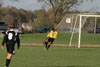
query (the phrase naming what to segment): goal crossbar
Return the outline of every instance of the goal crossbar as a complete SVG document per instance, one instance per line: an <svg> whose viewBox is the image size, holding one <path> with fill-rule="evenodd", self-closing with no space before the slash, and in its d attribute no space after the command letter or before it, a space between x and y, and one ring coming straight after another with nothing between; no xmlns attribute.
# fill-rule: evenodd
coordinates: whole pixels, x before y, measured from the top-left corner
<svg viewBox="0 0 100 67"><path fill-rule="evenodd" d="M88 17L100 17L100 15L78 15L76 16L80 16L85 17L83 16Z"/></svg>

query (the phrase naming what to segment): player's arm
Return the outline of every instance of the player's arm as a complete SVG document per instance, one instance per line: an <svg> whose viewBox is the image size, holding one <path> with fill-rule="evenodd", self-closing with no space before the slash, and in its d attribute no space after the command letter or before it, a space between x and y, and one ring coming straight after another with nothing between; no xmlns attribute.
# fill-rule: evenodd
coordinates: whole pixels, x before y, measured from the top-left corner
<svg viewBox="0 0 100 67"><path fill-rule="evenodd" d="M7 41L7 35L5 34L3 38L3 39L2 43L1 48L4 48L4 45Z"/></svg>
<svg viewBox="0 0 100 67"><path fill-rule="evenodd" d="M46 37L45 40L47 41L50 35L50 32L49 32Z"/></svg>
<svg viewBox="0 0 100 67"><path fill-rule="evenodd" d="M16 37L17 46L18 50L20 47L20 39L18 33Z"/></svg>
<svg viewBox="0 0 100 67"><path fill-rule="evenodd" d="M48 38L52 36L52 31L53 33L52 29L47 35L47 39Z"/></svg>

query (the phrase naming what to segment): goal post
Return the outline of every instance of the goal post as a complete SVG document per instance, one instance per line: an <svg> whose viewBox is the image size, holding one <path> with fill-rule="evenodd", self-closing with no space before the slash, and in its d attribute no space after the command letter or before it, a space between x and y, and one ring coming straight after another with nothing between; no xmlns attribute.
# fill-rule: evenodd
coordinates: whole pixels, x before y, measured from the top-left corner
<svg viewBox="0 0 100 67"><path fill-rule="evenodd" d="M95 19L95 28L96 26L96 18L99 17L100 19L100 15L76 15L79 16L80 20L79 21L79 29L78 33L79 31L78 40L78 48L80 48L81 40L81 34L82 22L82 18L85 17L94 17ZM69 46L71 46L72 36L73 38L73 32L74 32L73 30L72 34ZM75 25L76 25L76 24L75 23ZM75 27L74 26L74 28L75 28ZM94 30L95 30L95 29L94 28Z"/></svg>

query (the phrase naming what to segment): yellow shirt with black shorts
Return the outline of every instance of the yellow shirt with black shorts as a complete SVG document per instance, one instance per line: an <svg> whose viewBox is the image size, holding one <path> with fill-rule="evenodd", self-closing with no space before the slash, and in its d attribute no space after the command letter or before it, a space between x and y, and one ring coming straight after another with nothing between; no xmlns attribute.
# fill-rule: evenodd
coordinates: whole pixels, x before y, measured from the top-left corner
<svg viewBox="0 0 100 67"><path fill-rule="evenodd" d="M58 34L58 32L56 31L52 31L51 29L50 34L49 32L47 36L48 38L48 42L52 42L50 43L52 44L56 38Z"/></svg>

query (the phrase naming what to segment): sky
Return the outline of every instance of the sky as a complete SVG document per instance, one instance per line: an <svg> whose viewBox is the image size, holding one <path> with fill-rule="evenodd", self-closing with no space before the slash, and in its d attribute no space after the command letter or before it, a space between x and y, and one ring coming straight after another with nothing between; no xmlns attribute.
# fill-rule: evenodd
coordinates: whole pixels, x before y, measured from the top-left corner
<svg viewBox="0 0 100 67"><path fill-rule="evenodd" d="M100 11L100 0L93 0L93 2L90 2L85 0L85 2L79 6L78 7L77 9L83 11L87 11L85 10L90 11L88 10L93 11Z"/></svg>
<svg viewBox="0 0 100 67"><path fill-rule="evenodd" d="M7 7L9 4L9 6L13 6L19 9L21 8L27 10L33 10L40 9L42 4L37 2L37 0L19 0L19 2L9 1L11 0L5 0L3 3L3 7Z"/></svg>
<svg viewBox="0 0 100 67"><path fill-rule="evenodd" d="M7 7L9 4L9 6L13 6L19 9L21 8L27 10L32 10L33 11L34 10L41 9L41 8L43 4L42 3L38 3L37 0L20 0L20 2L13 2L9 0L5 0L3 3L3 7ZM96 11L100 11L100 0L94 0L94 2L90 2L92 3L86 1L79 6L74 8L75 9L83 11L89 11L87 10Z"/></svg>

